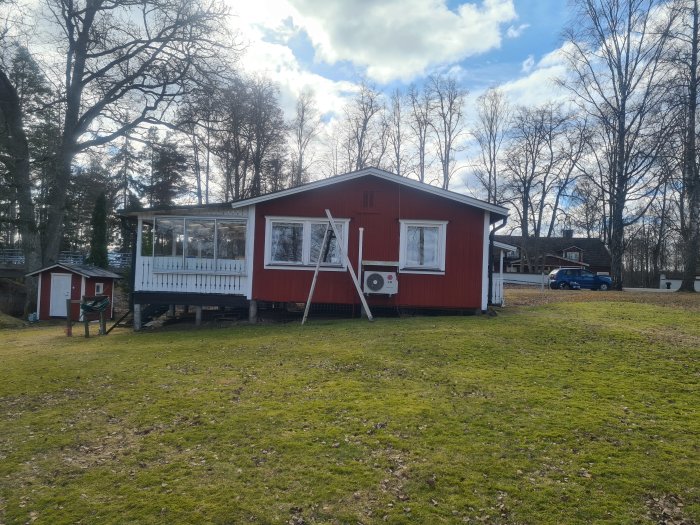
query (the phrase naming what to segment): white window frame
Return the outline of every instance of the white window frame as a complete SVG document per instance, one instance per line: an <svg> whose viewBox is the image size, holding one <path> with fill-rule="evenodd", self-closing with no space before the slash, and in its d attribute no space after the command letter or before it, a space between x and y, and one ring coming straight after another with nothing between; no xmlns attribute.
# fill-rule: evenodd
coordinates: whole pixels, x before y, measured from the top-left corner
<svg viewBox="0 0 700 525"><path fill-rule="evenodd" d="M448 221L420 220L400 220L399 270L401 273L414 274L431 274L444 275L445 271L446 245L446 233ZM431 227L438 227L438 264L435 266L408 266L407 261L407 250L408 226Z"/></svg>
<svg viewBox="0 0 700 525"><path fill-rule="evenodd" d="M575 262L580 262L581 260L581 255L580 251L576 250L567 250L565 253L565 259Z"/></svg>
<svg viewBox="0 0 700 525"><path fill-rule="evenodd" d="M104 283L102 282L96 282L95 285L95 295L103 295L104 293ZM98 288L99 286L99 290Z"/></svg>
<svg viewBox="0 0 700 525"><path fill-rule="evenodd" d="M250 219L237 216L226 217L220 216L203 216L159 215L147 219L152 222L151 237L151 255L138 255L144 258L150 258L154 261L153 266L153 272L158 274L163 273L196 274L227 275L247 275L247 269L249 262L249 249L253 245L249 245L250 227L249 229ZM231 272L227 271L187 269L186 265L188 249L187 236L187 221L214 220L214 254L213 263L214 267L218 267L218 260L243 261L244 266L243 272ZM173 256L181 259L183 267L175 269L159 268L155 263L156 257L169 257L155 254L155 239L158 221L164 219L183 221L183 254ZM244 225L246 233L246 253L242 259L219 259L218 253L219 221L237 222ZM140 241L139 254L141 253L143 242L143 229L139 230Z"/></svg>
<svg viewBox="0 0 700 525"><path fill-rule="evenodd" d="M319 217L266 216L265 244L264 257L264 269L271 269L300 270L314 271L317 261L311 259L311 224L328 224L327 218ZM302 262L279 262L271 260L272 244L272 229L273 223L294 223L303 225L302 242ZM334 222L341 225L342 244L344 253L348 254L349 218L334 218ZM322 263L319 268L323 271L345 271L347 267L343 257L340 264Z"/></svg>

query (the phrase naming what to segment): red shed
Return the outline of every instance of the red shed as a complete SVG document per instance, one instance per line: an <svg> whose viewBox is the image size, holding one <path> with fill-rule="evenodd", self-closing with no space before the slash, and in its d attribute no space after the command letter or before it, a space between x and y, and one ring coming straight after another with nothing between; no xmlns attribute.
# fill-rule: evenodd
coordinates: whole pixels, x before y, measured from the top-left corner
<svg viewBox="0 0 700 525"><path fill-rule="evenodd" d="M121 278L119 275L104 269L90 265L66 264L58 263L27 274L30 276L38 275L38 286L37 309L40 320L48 320L52 318L63 318L67 317L66 304L66 299L79 300L84 296L107 295L111 302L108 316L113 318L114 281ZM80 308L79 304L72 305L71 318L78 320L80 315Z"/></svg>

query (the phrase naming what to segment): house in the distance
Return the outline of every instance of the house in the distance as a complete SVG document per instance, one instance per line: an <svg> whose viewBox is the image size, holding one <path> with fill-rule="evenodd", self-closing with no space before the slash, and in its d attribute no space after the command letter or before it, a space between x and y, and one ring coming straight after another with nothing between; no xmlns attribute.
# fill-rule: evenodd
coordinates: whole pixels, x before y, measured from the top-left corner
<svg viewBox="0 0 700 525"><path fill-rule="evenodd" d="M505 208L373 168L369 168L274 193L224 204L143 210L126 214L137 222L137 251L134 266L133 298L136 328L144 305L194 305L200 318L202 306L249 306L252 318L258 308L303 304L307 299L317 261L322 258L313 300L315 304L344 305L360 312L360 297L349 274L348 260L354 269L370 308L413 309L432 309L462 311L485 310L489 303L489 279L488 260L491 225L505 222L508 212ZM332 238L325 249L322 245L328 222L325 210L330 210L339 236Z"/></svg>
<svg viewBox="0 0 700 525"><path fill-rule="evenodd" d="M600 239L573 237L573 230L565 230L562 237L539 238L505 235L495 235L495 241L516 246L518 250L509 252L505 262L505 271L513 273L547 273L556 268L563 267L580 267L598 274L610 274L611 259L609 251Z"/></svg>

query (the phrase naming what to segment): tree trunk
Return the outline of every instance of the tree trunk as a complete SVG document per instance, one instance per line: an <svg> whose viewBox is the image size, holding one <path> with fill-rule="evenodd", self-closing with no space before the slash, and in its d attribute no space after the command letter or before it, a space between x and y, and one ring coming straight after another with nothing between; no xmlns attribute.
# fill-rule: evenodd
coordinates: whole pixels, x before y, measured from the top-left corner
<svg viewBox="0 0 700 525"><path fill-rule="evenodd" d="M688 215L683 233L684 241L684 268L683 279L680 287L680 291L695 292L695 280L698 268L698 255L700 247L700 176L697 163L696 130L697 94L698 73L697 69L699 40L698 29L699 23L698 2L694 0L692 10L693 22L692 26L691 55L687 116L688 116L686 142L683 166L683 175L687 198L686 208Z"/></svg>
<svg viewBox="0 0 700 525"><path fill-rule="evenodd" d="M6 128L4 142L10 158L5 162L8 169L10 177L16 189L16 195L19 206L19 229L22 240L22 247L26 273L40 268L42 264L39 235L35 217L35 210L31 193L30 162L28 140L24 130L20 100L16 90L4 71L0 70L0 110L4 116ZM37 295L37 278L27 278L26 284L25 317L31 310Z"/></svg>

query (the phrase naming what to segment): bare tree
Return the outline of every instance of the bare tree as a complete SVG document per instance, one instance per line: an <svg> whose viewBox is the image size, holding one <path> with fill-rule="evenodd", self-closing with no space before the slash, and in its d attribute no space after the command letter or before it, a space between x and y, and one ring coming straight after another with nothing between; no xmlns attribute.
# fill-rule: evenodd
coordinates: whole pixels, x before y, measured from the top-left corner
<svg viewBox="0 0 700 525"><path fill-rule="evenodd" d="M684 272L680 290L690 292L695 292L695 279L700 261L700 171L697 142L697 106L698 86L700 82L700 72L698 68L698 53L700 46L700 15L698 0L685 0L675 3L679 14L676 28L674 28L670 61L675 72L674 82L680 93L683 135L679 208L680 232L683 243Z"/></svg>
<svg viewBox="0 0 700 525"><path fill-rule="evenodd" d="M622 290L624 228L636 221L645 210L643 206L630 214L629 203L634 200L644 199L649 206L660 182L654 179L653 172L663 141L662 130L668 127L662 105L663 87L659 80L662 59L667 48L669 31L672 21L668 13L659 8L662 0L574 0L576 22L566 31L567 45L563 48L569 69L569 77L560 83L574 94L575 102L603 128L599 136L605 151L603 190L609 193L610 211L610 227L609 246L612 258L611 269L614 289Z"/></svg>
<svg viewBox="0 0 700 525"><path fill-rule="evenodd" d="M410 109L408 122L413 134L415 143L417 162L416 169L419 182L425 182L426 175L429 164L428 155L429 134L431 129L432 109L433 105L432 92L425 86L420 90L414 85L409 88L408 95L410 105Z"/></svg>
<svg viewBox="0 0 700 525"><path fill-rule="evenodd" d="M373 155L377 155L377 148L379 135L375 129L375 122L382 109L381 96L377 90L365 82L363 82L358 93L345 109L345 130L347 134L347 156L352 159L352 169L359 170L368 166Z"/></svg>
<svg viewBox="0 0 700 525"><path fill-rule="evenodd" d="M500 203L498 182L500 153L501 147L506 136L509 117L509 107L504 93L496 88L491 88L477 99L477 122L473 134L479 148L479 161L475 168L476 177L485 189L487 202L496 204Z"/></svg>
<svg viewBox="0 0 700 525"><path fill-rule="evenodd" d="M187 0L156 0L144 3L132 0L93 1L49 0L48 7L56 32L56 48L65 54L62 87L64 94L59 102L65 107L58 153L54 163L53 183L49 196L49 206L43 256L44 262L55 261L58 254L66 202L66 193L76 155L91 148L111 142L143 124L167 122L170 117L170 105L187 92L193 78L223 55L225 9L217 4L194 2Z"/></svg>
<svg viewBox="0 0 700 525"><path fill-rule="evenodd" d="M387 113L388 123L388 136L391 153L391 160L389 164L389 170L401 176L404 175L404 169L407 157L404 105L404 96L398 88L391 93L390 108Z"/></svg>
<svg viewBox="0 0 700 525"><path fill-rule="evenodd" d="M267 78L262 77L251 79L250 92L250 107L248 112L250 131L250 140L249 147L252 172L249 196L258 196L267 192L266 184L275 188L279 187L279 181L274 179L281 173L281 162L272 163L272 170L264 170L266 161L272 156L277 156L278 160L280 155L273 155L283 148L286 135L286 127L281 107L279 106L277 85ZM270 176L268 181L263 180L266 171Z"/></svg>
<svg viewBox="0 0 700 525"><path fill-rule="evenodd" d="M218 91L216 107L217 111L217 128L214 134L213 151L218 158L224 179L224 200L237 200L244 197L247 191L247 173L250 160L250 150L249 146L250 138L250 92L248 83L241 77L232 78L226 87Z"/></svg>
<svg viewBox="0 0 700 525"><path fill-rule="evenodd" d="M292 135L293 154L292 163L292 175L291 186L298 186L305 182L310 164L314 159L307 157L307 151L311 143L319 134L321 121L319 113L316 107L313 91L309 90L304 90L299 96L296 105L296 114L294 119L291 124L290 128Z"/></svg>
<svg viewBox="0 0 700 525"><path fill-rule="evenodd" d="M441 164L441 184L444 189L449 189L449 184L455 168L455 162L454 155L457 149L457 142L465 130L463 114L465 98L467 94L466 90L459 87L455 78L448 76L439 75L429 77L429 88L432 94L433 104L433 113L435 117L430 124L436 139L437 151Z"/></svg>

